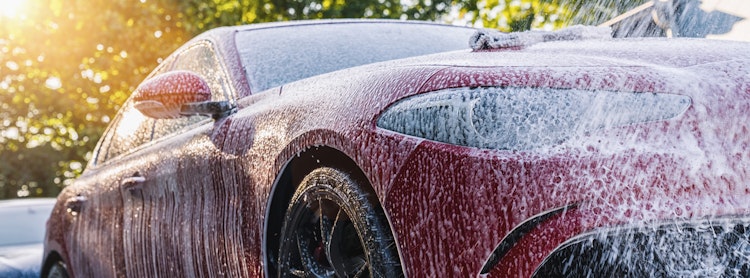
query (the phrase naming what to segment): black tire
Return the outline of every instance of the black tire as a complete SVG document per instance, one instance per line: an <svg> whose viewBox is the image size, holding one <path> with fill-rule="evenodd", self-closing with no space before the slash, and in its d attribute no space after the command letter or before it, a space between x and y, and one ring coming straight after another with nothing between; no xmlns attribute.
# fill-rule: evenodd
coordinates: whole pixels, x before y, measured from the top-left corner
<svg viewBox="0 0 750 278"><path fill-rule="evenodd" d="M46 278L67 278L69 277L65 264L61 261L57 261L52 265L47 273L47 274Z"/></svg>
<svg viewBox="0 0 750 278"><path fill-rule="evenodd" d="M332 168L320 168L313 171L305 177L292 198L286 213L281 235L279 254L278 273L279 277L399 277L403 275L394 240L382 209L374 196L370 196L362 190L362 183L353 179L350 175Z"/></svg>

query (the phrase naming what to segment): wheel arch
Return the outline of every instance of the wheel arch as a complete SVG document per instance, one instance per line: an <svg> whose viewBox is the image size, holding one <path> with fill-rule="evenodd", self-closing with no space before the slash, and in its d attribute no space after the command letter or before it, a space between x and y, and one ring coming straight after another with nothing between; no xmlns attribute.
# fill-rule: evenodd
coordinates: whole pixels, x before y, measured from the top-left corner
<svg viewBox="0 0 750 278"><path fill-rule="evenodd" d="M365 173L351 157L338 149L328 146L316 146L308 148L294 156L286 162L277 175L272 187L266 212L264 227L263 244L263 255L265 273L272 277L277 276L273 267L276 263L269 260L274 259L278 256L279 239L286 211L292 197L305 176L314 170L321 167L331 167L342 171L348 174L361 185L362 189L369 194L375 195L375 191Z"/></svg>

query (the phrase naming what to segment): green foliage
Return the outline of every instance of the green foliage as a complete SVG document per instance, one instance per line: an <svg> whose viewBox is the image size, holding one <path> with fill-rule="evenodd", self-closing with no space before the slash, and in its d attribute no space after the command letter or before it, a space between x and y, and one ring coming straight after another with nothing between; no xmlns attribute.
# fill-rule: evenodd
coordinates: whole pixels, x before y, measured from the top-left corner
<svg viewBox="0 0 750 278"><path fill-rule="evenodd" d="M560 27L571 21L597 23L645 1L612 1L595 5L581 0L562 1L558 0L335 0L208 0L115 0L101 1L79 0L25 0L16 14L0 13L0 199L31 196L54 196L81 173L104 129L126 98L159 61L191 37L213 27L272 21L329 18L380 18L434 20L495 28L505 31Z"/></svg>
<svg viewBox="0 0 750 278"><path fill-rule="evenodd" d="M448 22L468 22L475 26L498 29L505 32L520 31L535 29L553 30L572 24L580 24L597 25L644 3L650 0L638 0L632 1L610 0L589 1L585 0L486 0L482 1L474 0L468 0L451 3L460 10L457 17L443 18Z"/></svg>
<svg viewBox="0 0 750 278"><path fill-rule="evenodd" d="M0 16L0 104L0 193L0 199L21 196L55 196L61 188L81 173L82 168L107 124L130 93L159 61L193 34L180 27L178 18L170 19L171 3L142 2L127 0L101 1L65 1L61 0L35 1L23 1L22 12L13 16Z"/></svg>

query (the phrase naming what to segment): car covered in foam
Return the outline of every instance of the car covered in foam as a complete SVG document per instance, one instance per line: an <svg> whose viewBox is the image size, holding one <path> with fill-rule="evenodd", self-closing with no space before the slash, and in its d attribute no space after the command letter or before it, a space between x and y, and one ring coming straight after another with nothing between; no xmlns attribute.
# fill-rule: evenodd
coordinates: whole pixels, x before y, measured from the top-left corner
<svg viewBox="0 0 750 278"><path fill-rule="evenodd" d="M506 34L418 22L337 20L262 24L214 29L195 38L166 59L134 92L103 135L83 175L61 193L48 225L43 276L59 273L80 277L132 276L336 277L459 277L483 275L492 277L617 276L748 275L750 196L750 44L692 39L611 39L604 30L585 26L560 31Z"/></svg>

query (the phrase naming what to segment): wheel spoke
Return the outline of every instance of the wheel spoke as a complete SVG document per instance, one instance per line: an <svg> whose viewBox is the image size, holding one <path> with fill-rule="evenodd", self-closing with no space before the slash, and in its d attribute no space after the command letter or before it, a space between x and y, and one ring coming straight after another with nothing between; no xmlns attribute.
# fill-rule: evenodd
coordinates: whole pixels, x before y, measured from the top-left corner
<svg viewBox="0 0 750 278"><path fill-rule="evenodd" d="M326 227L328 227L327 231L323 240L323 245L329 265L336 269L335 261L334 256L337 256L331 252L332 248L336 248L332 245L332 241L333 236L336 231L336 226L339 220L341 212L340 206L333 221L328 221Z"/></svg>
<svg viewBox="0 0 750 278"><path fill-rule="evenodd" d="M319 228L321 239L323 243L323 247L327 249L328 243L330 240L330 236L332 232L331 222L329 218L325 216L323 209L324 209L323 204L323 200L319 198L318 202L319 222Z"/></svg>
<svg viewBox="0 0 750 278"><path fill-rule="evenodd" d="M367 269L369 264L367 262L363 262L360 267L357 271L353 277L361 277L360 275L364 274L365 269Z"/></svg>
<svg viewBox="0 0 750 278"><path fill-rule="evenodd" d="M322 219L324 214L323 211L323 200L322 198L318 198L317 200L318 204L318 216L321 220Z"/></svg>
<svg viewBox="0 0 750 278"><path fill-rule="evenodd" d="M297 277L307 277L305 276L305 272L304 270L292 269L291 268L290 273L293 275Z"/></svg>
<svg viewBox="0 0 750 278"><path fill-rule="evenodd" d="M341 213L341 208L339 208L335 217L333 221L327 225L329 228L325 238L324 239L324 245L326 250L326 254L330 256L331 243L334 231L335 233L336 231L336 226L338 223Z"/></svg>
<svg viewBox="0 0 750 278"><path fill-rule="evenodd" d="M302 229L297 234L297 246L301 263L305 270L301 276L294 274L300 277L333 277L334 271L326 269L318 263L312 251L313 249L310 241L316 242L314 233L311 230L300 227Z"/></svg>

